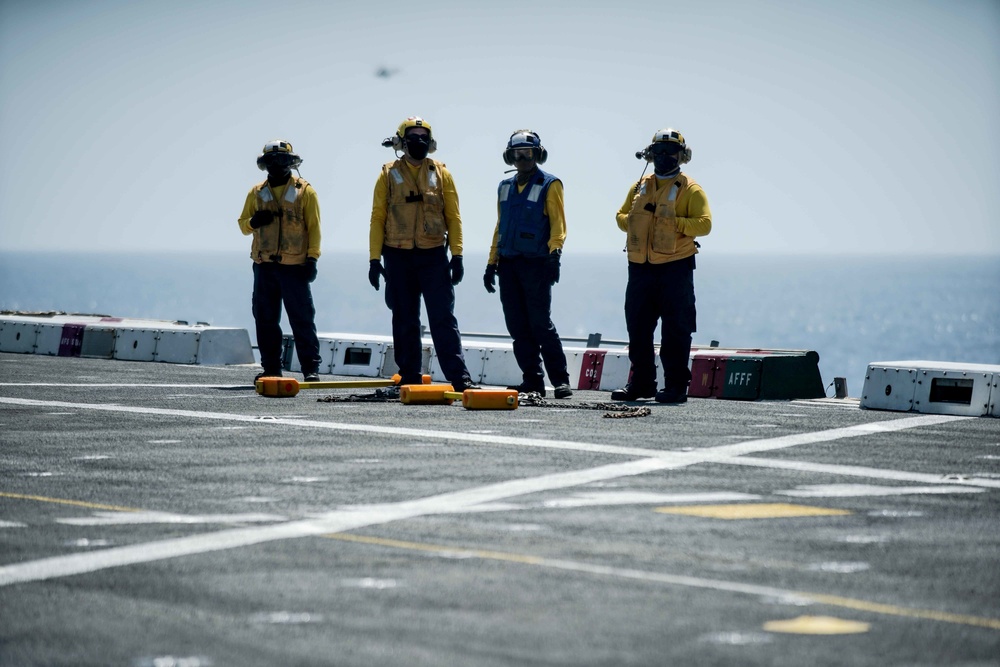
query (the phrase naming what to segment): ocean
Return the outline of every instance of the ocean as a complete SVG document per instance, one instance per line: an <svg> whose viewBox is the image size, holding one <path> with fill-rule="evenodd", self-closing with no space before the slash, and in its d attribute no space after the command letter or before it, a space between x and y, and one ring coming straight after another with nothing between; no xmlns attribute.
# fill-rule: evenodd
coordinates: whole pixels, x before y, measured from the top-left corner
<svg viewBox="0 0 1000 667"><path fill-rule="evenodd" d="M1000 257L813 256L809 257L720 255L700 254L695 276L698 314L697 345L718 341L722 346L817 350L821 374L830 396L834 377L846 377L850 396L860 396L869 362L915 359L1000 364ZM225 254L120 254L0 253L0 311L55 311L185 321L246 328L255 340L250 298L252 287L251 262L243 250ZM599 332L605 341L627 339L622 309L627 269L624 255L618 252L564 255L561 280L554 289L553 319L562 337L583 337ZM367 255L356 253L324 253L313 289L319 331L390 335L390 312L367 281ZM465 257L466 278L456 289L456 316L463 332L506 334L498 294L488 294L481 285L486 256L471 254Z"/></svg>

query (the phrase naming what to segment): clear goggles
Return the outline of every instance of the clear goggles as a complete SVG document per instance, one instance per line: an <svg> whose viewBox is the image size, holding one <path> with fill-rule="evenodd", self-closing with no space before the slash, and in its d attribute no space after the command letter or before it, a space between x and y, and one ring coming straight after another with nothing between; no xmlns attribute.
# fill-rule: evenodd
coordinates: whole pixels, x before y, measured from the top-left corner
<svg viewBox="0 0 1000 667"><path fill-rule="evenodd" d="M535 159L535 153L536 149L531 147L526 147L522 148L518 148L510 149L510 158L516 161L531 160Z"/></svg>

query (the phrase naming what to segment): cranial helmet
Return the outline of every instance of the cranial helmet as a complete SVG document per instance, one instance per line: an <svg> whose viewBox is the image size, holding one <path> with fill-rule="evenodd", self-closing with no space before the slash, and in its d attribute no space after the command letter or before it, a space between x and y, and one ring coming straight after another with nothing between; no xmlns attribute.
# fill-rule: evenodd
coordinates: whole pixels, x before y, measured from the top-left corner
<svg viewBox="0 0 1000 667"><path fill-rule="evenodd" d="M692 154L691 150L687 145L683 135L678 131L671 128L667 128L656 131L653 136L651 143L643 150L636 153L636 158L645 159L649 162L653 159L652 149L659 144L672 144L678 146L680 154L678 159L679 164L686 164L691 160Z"/></svg>
<svg viewBox="0 0 1000 667"><path fill-rule="evenodd" d="M534 159L539 164L543 164L547 159L547 150L542 146L539 135L531 130L524 129L515 131L508 140L507 146L503 154L504 162L508 165L514 165L513 149L522 148L529 148L533 149Z"/></svg>
<svg viewBox="0 0 1000 667"><path fill-rule="evenodd" d="M301 165L302 161L301 157L294 153L292 146L289 142L281 140L275 140L265 144L262 150L262 154L257 158L257 165L260 170L265 171L269 165L275 165L286 166L292 169L296 169Z"/></svg>
<svg viewBox="0 0 1000 667"><path fill-rule="evenodd" d="M436 151L436 141L433 136L433 131L430 124L421 118L415 116L411 116L404 120L399 126L395 135L386 139L381 143L385 147L391 147L397 151L403 151L405 147L405 143L404 139L407 131L412 128L423 128L427 130L430 141L428 153L432 153Z"/></svg>

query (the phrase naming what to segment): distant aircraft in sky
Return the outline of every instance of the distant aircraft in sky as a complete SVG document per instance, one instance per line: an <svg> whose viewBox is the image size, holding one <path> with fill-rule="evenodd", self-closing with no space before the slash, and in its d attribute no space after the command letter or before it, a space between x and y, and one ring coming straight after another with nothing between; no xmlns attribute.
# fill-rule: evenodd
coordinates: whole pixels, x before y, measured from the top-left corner
<svg viewBox="0 0 1000 667"><path fill-rule="evenodd" d="M387 79L399 72L399 69L390 69L384 66L378 68L375 74L377 77Z"/></svg>

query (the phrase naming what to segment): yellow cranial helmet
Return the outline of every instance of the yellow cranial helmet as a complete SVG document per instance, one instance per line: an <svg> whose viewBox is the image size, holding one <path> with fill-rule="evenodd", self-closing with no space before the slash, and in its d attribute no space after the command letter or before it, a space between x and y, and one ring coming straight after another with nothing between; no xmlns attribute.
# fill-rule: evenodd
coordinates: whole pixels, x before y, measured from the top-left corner
<svg viewBox="0 0 1000 667"><path fill-rule="evenodd" d="M665 128L654 133L651 143L642 151L636 153L636 157L652 161L654 149L657 145L663 146L665 144L677 146L675 150L679 150L679 155L678 164L686 164L691 160L692 154L691 150L687 145L684 136L678 131L671 128Z"/></svg>
<svg viewBox="0 0 1000 667"><path fill-rule="evenodd" d="M257 164L260 170L265 171L268 165L277 165L286 166L292 169L296 169L301 165L302 161L301 157L294 153L291 143L283 140L273 140L265 144L260 155L257 159Z"/></svg>
<svg viewBox="0 0 1000 667"><path fill-rule="evenodd" d="M430 124L421 118L416 116L411 116L404 120L398 127L397 134L400 138L404 138L407 130L411 128L425 128L433 139L433 132Z"/></svg>
<svg viewBox="0 0 1000 667"><path fill-rule="evenodd" d="M386 147L391 147L397 151L406 152L406 145L405 138L407 131L416 128L422 128L427 130L428 134L428 146L427 153L433 153L436 149L436 141L433 137L433 131L430 124L422 118L416 116L412 116L405 119L399 126L395 135L384 140L381 144Z"/></svg>

